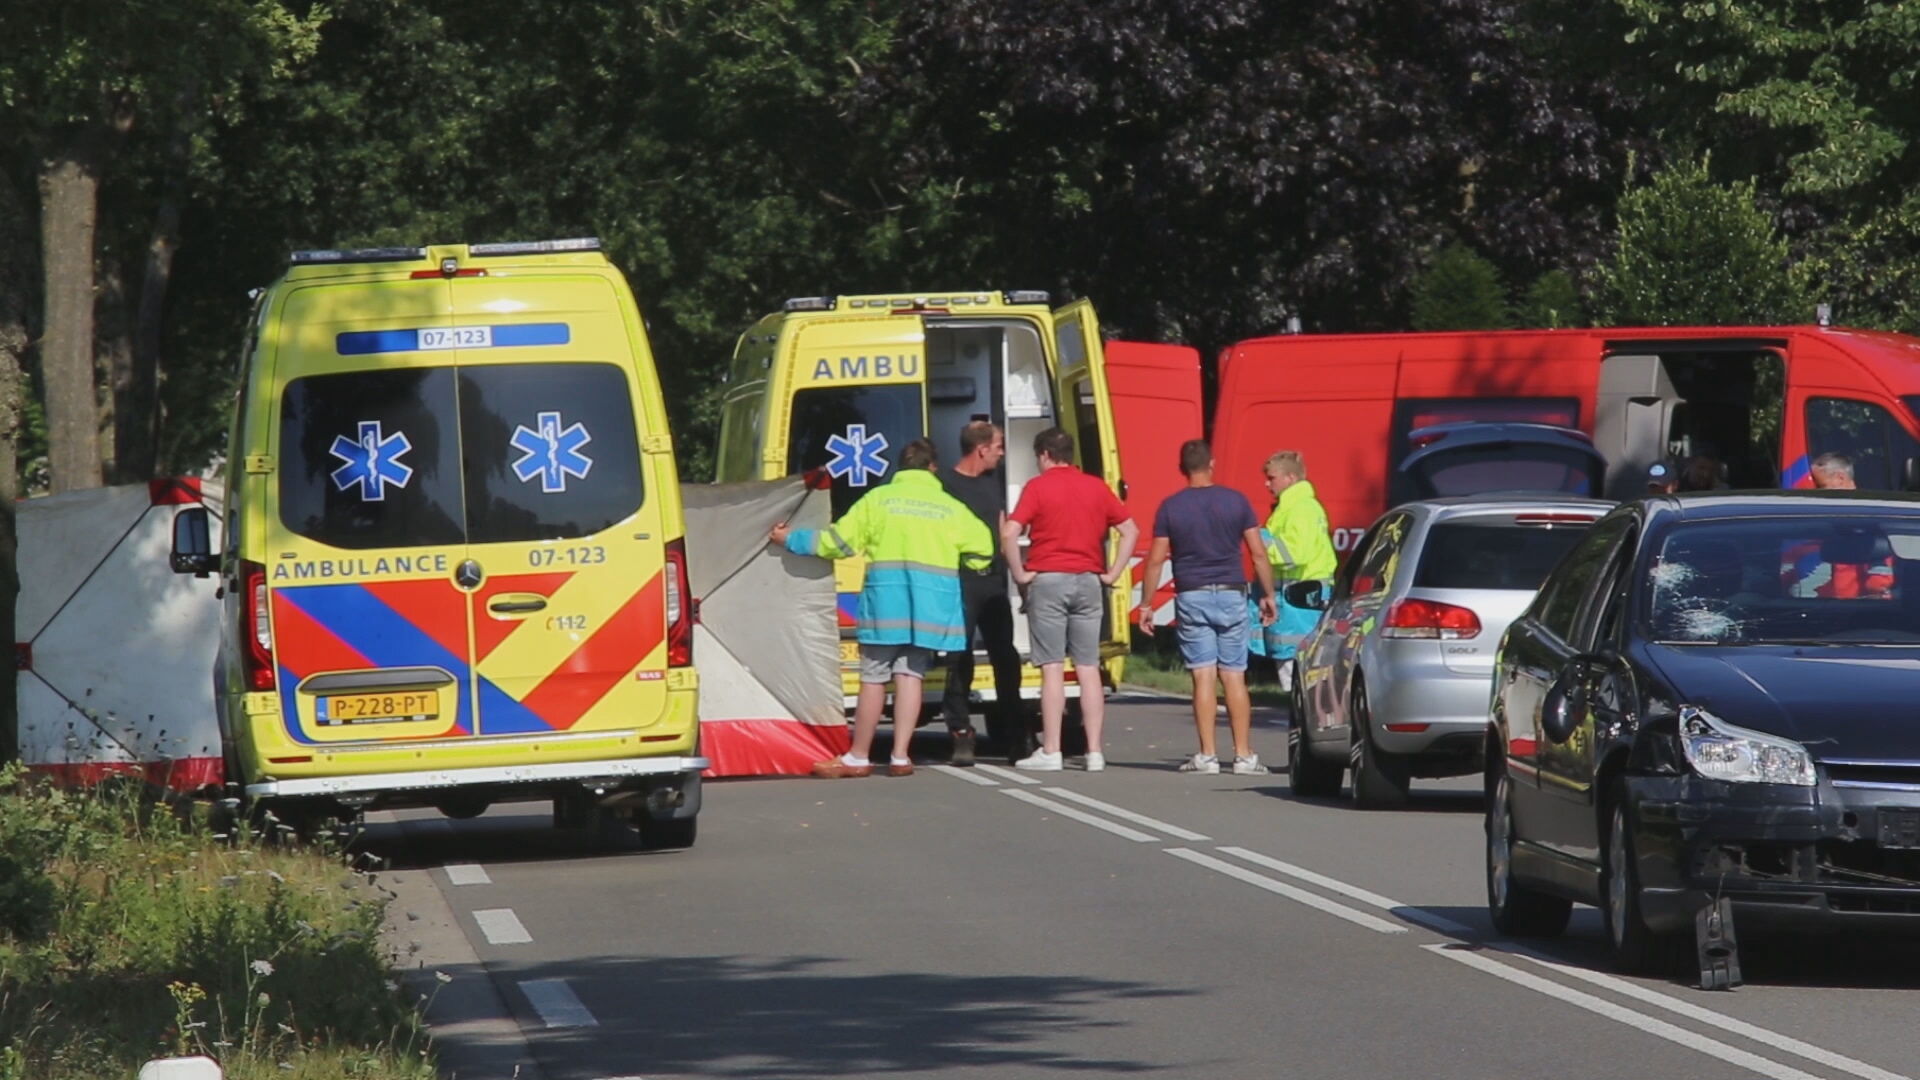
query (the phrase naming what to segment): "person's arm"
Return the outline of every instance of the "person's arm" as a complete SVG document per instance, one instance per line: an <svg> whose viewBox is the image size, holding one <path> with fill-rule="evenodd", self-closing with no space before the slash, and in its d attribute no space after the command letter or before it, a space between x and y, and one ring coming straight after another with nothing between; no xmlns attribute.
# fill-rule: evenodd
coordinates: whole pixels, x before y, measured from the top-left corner
<svg viewBox="0 0 1920 1080"><path fill-rule="evenodd" d="M1251 556L1260 591L1258 602L1262 625L1271 625L1277 618L1277 606L1272 568L1266 556L1263 532L1259 527L1250 527L1243 532L1243 540Z"/></svg>
<svg viewBox="0 0 1920 1080"><path fill-rule="evenodd" d="M993 551L992 534L985 522L963 506L962 512L956 515L959 561L962 571L983 572L991 564Z"/></svg>
<svg viewBox="0 0 1920 1080"><path fill-rule="evenodd" d="M837 522L824 529L791 529L786 522L777 523L769 533L769 540L792 553L830 559L848 558L859 553L864 547L867 522L866 500L864 496Z"/></svg>
<svg viewBox="0 0 1920 1080"><path fill-rule="evenodd" d="M1031 512L1030 491L1023 489L1021 496L1012 513L1004 516L1001 525L1002 553L1007 562L1010 573L1017 585L1024 587L1033 581L1035 575L1025 567L1023 552L1019 542L1026 533Z"/></svg>
<svg viewBox="0 0 1920 1080"><path fill-rule="evenodd" d="M1264 560L1273 568L1289 567L1295 564L1297 559L1285 541L1287 517L1277 506L1268 519L1261 535L1263 554L1255 559L1256 563Z"/></svg>
<svg viewBox="0 0 1920 1080"><path fill-rule="evenodd" d="M1114 554L1106 571L1100 576L1101 584L1111 586L1126 570L1138 541L1139 527L1132 518L1128 517L1117 525L1119 541L1114 550Z"/></svg>
<svg viewBox="0 0 1920 1080"><path fill-rule="evenodd" d="M1155 536L1151 542L1145 564L1142 582L1142 601L1138 616L1138 624L1141 631L1149 636L1153 635L1154 614L1153 603L1161 568L1170 552L1170 540L1164 536Z"/></svg>

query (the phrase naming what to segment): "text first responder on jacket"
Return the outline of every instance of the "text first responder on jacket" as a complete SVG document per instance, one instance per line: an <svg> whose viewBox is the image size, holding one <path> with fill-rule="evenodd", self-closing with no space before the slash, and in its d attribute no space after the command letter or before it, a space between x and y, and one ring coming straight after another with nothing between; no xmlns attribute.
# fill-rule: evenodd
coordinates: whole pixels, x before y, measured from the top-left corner
<svg viewBox="0 0 1920 1080"><path fill-rule="evenodd" d="M790 530L784 522L771 529L770 539L793 553L835 559L864 554L868 559L859 600L856 626L861 672L851 747L846 756L814 764L814 775L832 778L870 775L870 747L884 709L888 682L893 682L895 706L894 740L888 775L903 776L914 771L908 751L921 708L923 680L934 653L968 648L959 572L986 568L993 555L992 539L985 524L966 506L946 492L934 471L938 461L933 443L918 438L902 449L898 470L891 481L861 497L841 520L822 530Z"/></svg>

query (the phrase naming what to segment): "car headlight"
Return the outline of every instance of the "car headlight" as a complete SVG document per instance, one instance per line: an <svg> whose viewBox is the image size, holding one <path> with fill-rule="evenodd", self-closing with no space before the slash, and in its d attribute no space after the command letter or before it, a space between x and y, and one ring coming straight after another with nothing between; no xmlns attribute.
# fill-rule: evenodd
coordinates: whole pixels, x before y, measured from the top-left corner
<svg viewBox="0 0 1920 1080"><path fill-rule="evenodd" d="M1686 758L1695 771L1705 778L1742 783L1769 783L1814 787L1817 773L1807 749L1792 741L1731 725L1702 708L1683 704L1679 710L1679 731Z"/></svg>

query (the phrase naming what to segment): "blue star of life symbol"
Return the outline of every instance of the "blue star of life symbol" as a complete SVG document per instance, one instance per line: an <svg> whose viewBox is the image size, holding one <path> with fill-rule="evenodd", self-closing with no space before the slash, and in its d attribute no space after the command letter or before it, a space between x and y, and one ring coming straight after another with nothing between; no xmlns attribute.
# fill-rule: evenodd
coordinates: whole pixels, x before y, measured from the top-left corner
<svg viewBox="0 0 1920 1080"><path fill-rule="evenodd" d="M523 482L528 482L538 475L543 493L564 493L568 476L585 480L593 464L592 459L579 451L592 437L579 421L563 428L561 412L551 411L537 413L536 429L518 425L510 441L511 447L521 451L523 456L513 463L514 473Z"/></svg>
<svg viewBox="0 0 1920 1080"><path fill-rule="evenodd" d="M331 472L332 483L342 492L358 485L362 501L384 501L387 486L404 489L409 484L414 469L398 460L411 450L410 439L402 432L384 435L380 421L360 421L357 425L357 439L337 435L328 453L346 463Z"/></svg>
<svg viewBox="0 0 1920 1080"><path fill-rule="evenodd" d="M848 425L844 436L836 434L829 437L825 445L832 455L825 467L830 477L837 479L845 477L851 486L860 487L867 486L871 477L885 476L890 464L880 455L888 448L888 441L882 433L868 435L864 424Z"/></svg>

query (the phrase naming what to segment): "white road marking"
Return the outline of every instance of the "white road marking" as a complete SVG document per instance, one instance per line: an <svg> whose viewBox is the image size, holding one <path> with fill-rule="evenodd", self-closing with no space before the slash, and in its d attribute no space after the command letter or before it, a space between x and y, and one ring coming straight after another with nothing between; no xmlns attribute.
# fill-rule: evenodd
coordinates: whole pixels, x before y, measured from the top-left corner
<svg viewBox="0 0 1920 1080"><path fill-rule="evenodd" d="M1499 946L1505 951L1566 976L1606 988L1618 994L1658 1006L1664 1011L1688 1017L1867 1080L1912 1080L1910 1078L1693 1004L1680 998L1653 990L1628 980L1572 966L1522 947Z"/></svg>
<svg viewBox="0 0 1920 1080"><path fill-rule="evenodd" d="M1381 909L1407 921L1446 934L1472 933L1472 928L1440 915L1421 909L1271 857L1239 847L1223 846L1220 851L1263 867L1277 871Z"/></svg>
<svg viewBox="0 0 1920 1080"><path fill-rule="evenodd" d="M1186 841L1207 841L1209 837L1165 822L1082 794L1066 788L1045 788L1047 795L1065 799L1100 810L1113 817L1149 827Z"/></svg>
<svg viewBox="0 0 1920 1080"><path fill-rule="evenodd" d="M1714 1057L1775 1080L1819 1080L1813 1075L1600 998L1496 961L1479 951L1452 946L1436 944L1421 946L1426 950L1484 972L1703 1054Z"/></svg>
<svg viewBox="0 0 1920 1080"><path fill-rule="evenodd" d="M1368 929L1387 934L1407 933L1406 927L1351 908L1318 895L1262 875L1235 864L1184 848L1168 848L1166 853L1330 914Z"/></svg>
<svg viewBox="0 0 1920 1080"><path fill-rule="evenodd" d="M962 768L942 764L930 766L934 770L980 786L999 786L996 781L988 777L976 774L977 766L973 768Z"/></svg>
<svg viewBox="0 0 1920 1080"><path fill-rule="evenodd" d="M496 945L529 943L533 940L511 908L477 910L473 914L475 921L490 944Z"/></svg>
<svg viewBox="0 0 1920 1080"><path fill-rule="evenodd" d="M485 868L478 864L466 863L446 864L444 869L450 884L457 886L491 884L491 879Z"/></svg>
<svg viewBox="0 0 1920 1080"><path fill-rule="evenodd" d="M547 1028L572 1028L597 1026L597 1020L578 998L564 979L539 979L520 981L518 985Z"/></svg>
<svg viewBox="0 0 1920 1080"><path fill-rule="evenodd" d="M1136 842L1155 842L1156 838L1149 834L1116 824L1066 805L1026 791L1002 789L1003 794L1042 808L1059 815L1083 823Z"/></svg>
<svg viewBox="0 0 1920 1080"><path fill-rule="evenodd" d="M977 764L975 768L1005 781L1028 786L1042 784L1042 780L1008 768L984 764Z"/></svg>

